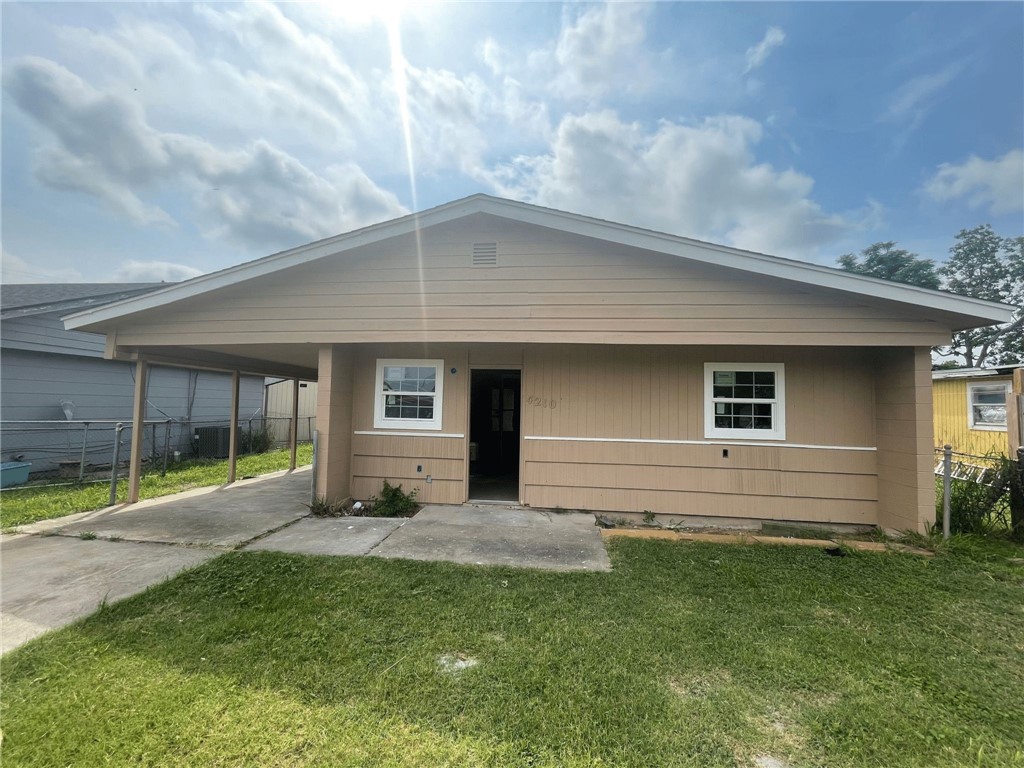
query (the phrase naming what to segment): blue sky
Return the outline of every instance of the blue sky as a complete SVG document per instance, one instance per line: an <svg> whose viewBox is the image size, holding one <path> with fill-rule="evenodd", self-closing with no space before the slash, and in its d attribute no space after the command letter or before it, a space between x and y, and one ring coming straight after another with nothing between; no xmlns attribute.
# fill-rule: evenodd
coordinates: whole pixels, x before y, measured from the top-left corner
<svg viewBox="0 0 1024 768"><path fill-rule="evenodd" d="M764 252L832 264L838 255L885 239L941 261L958 229L988 222L1006 237L1024 233L1024 3L986 3L388 4L201 4L7 3L3 4L2 172L3 277L4 281L181 279L480 191ZM414 184L410 182L403 117L408 121Z"/></svg>

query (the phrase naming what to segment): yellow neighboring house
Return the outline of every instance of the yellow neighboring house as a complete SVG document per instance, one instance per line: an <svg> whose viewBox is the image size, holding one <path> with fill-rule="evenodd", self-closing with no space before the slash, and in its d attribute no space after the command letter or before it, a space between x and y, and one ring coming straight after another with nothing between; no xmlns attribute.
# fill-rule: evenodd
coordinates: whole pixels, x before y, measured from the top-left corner
<svg viewBox="0 0 1024 768"><path fill-rule="evenodd" d="M933 371L933 393L934 429L936 446L951 445L954 451L981 456L996 452L1007 456L1019 446L1021 411L1021 383L1024 366L1016 365L985 369L974 368Z"/></svg>

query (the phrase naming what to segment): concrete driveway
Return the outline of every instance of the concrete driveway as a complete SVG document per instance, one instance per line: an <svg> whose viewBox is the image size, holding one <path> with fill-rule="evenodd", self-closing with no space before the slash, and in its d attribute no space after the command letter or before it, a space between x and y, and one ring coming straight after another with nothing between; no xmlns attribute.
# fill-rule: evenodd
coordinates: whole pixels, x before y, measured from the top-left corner
<svg viewBox="0 0 1024 768"><path fill-rule="evenodd" d="M217 555L217 551L152 544L74 539L56 536L4 535L0 537L0 579L3 585L0 600L0 653L6 652L49 630L66 625L95 611L103 601L111 602L132 595L181 571L199 564Z"/></svg>
<svg viewBox="0 0 1024 768"><path fill-rule="evenodd" d="M303 503L309 499L310 473L308 469L244 480L226 488L204 488L130 505L123 505L22 526L19 530L39 535L0 536L0 652L5 652L50 629L60 627L95 611L101 602L122 599L259 536L296 521L309 512Z"/></svg>
<svg viewBox="0 0 1024 768"><path fill-rule="evenodd" d="M591 514L550 512L497 505L427 506L412 518L310 518L305 503L309 497L310 474L308 469L244 480L225 488L209 488L23 526L20 530L37 535L0 536L1 589L0 596L0 652L6 651L52 628L62 626L93 612L102 602L118 600L233 548L321 555L353 555L537 568L549 570L611 570L600 533Z"/></svg>
<svg viewBox="0 0 1024 768"><path fill-rule="evenodd" d="M154 542L208 547L233 548L267 532L293 522L310 513L305 504L309 500L311 475L308 468L291 473L276 473L238 482L228 487L201 488L173 495L42 522L21 527L21 531L36 533L46 532L69 536L93 534L101 538L140 542Z"/></svg>

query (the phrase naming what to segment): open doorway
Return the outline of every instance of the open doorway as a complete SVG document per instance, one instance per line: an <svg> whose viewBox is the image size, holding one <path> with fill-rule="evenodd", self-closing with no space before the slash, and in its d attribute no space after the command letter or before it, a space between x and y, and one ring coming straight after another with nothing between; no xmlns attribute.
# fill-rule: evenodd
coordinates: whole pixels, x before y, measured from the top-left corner
<svg viewBox="0 0 1024 768"><path fill-rule="evenodd" d="M521 395L521 371L478 369L471 371L470 413L470 463L469 500L519 502L520 415Z"/></svg>

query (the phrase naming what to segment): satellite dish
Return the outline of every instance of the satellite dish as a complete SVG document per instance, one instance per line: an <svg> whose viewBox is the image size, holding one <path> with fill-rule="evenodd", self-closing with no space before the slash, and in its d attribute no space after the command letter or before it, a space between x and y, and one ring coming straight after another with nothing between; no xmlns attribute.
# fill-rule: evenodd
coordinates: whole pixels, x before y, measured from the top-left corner
<svg viewBox="0 0 1024 768"><path fill-rule="evenodd" d="M72 420L74 415L75 405L73 401L67 400L60 400L60 405L63 411L65 416L68 421Z"/></svg>

